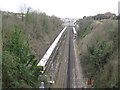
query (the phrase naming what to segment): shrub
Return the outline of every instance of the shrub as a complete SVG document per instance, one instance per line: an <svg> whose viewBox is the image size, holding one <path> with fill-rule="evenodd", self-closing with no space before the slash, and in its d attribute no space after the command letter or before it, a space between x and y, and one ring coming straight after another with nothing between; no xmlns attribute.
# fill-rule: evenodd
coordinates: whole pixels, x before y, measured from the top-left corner
<svg viewBox="0 0 120 90"><path fill-rule="evenodd" d="M112 42L107 42L107 43L103 41L104 42L97 41L95 42L97 43L92 46L87 46L88 50L88 51L90 54L90 61L94 66L96 69L97 70L103 69L105 63L106 65L107 61L107 60L110 54L111 56L113 49L113 47Z"/></svg>
<svg viewBox="0 0 120 90"><path fill-rule="evenodd" d="M22 33L22 32L19 28L18 29L15 25L14 30L11 30L12 34L11 32L10 46L8 47L3 48L3 87L25 87L21 85L23 84L27 84L29 86L27 87L34 86L35 84L36 81L37 83L37 78L38 76L35 70L36 64L37 64L35 59L34 58L35 56L31 54L29 47L29 43L28 40L24 39L26 40L21 39ZM9 49L4 49L7 48Z"/></svg>

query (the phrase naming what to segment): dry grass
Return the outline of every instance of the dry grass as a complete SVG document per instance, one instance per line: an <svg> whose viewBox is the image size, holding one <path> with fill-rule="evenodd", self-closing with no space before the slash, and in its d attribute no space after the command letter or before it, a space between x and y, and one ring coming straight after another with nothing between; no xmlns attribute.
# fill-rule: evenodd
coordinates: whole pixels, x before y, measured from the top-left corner
<svg viewBox="0 0 120 90"><path fill-rule="evenodd" d="M3 15L3 31L5 34L5 38L6 36L5 40L9 40L8 39L10 36L9 32L11 31L9 30L12 30L14 25L18 25L16 26L23 30L24 34L25 32L26 37L29 37L30 41L30 46L32 50L32 52L37 56L35 57L39 60L43 55L54 40L56 36L57 36L61 29L62 29L60 25L61 25L61 21L56 17L52 16L53 17L50 17L46 15L41 13L37 14L35 12L30 14L28 22L24 17L24 21L22 22L21 18L19 18L14 15L9 16ZM58 25L60 26L57 26Z"/></svg>

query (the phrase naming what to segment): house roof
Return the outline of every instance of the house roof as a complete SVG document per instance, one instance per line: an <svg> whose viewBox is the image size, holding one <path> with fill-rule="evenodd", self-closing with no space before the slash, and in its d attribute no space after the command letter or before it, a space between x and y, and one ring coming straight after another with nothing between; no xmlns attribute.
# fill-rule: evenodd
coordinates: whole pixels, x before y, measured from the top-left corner
<svg viewBox="0 0 120 90"><path fill-rule="evenodd" d="M107 15L112 15L114 13L109 12L107 12L103 14Z"/></svg>

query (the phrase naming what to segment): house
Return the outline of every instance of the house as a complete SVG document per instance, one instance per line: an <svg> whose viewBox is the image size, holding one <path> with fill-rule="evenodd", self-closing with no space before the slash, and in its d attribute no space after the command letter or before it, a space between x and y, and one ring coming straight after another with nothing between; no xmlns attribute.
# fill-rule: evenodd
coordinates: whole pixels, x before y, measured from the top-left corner
<svg viewBox="0 0 120 90"><path fill-rule="evenodd" d="M116 17L116 15L110 12L107 12L103 14L106 16L112 18Z"/></svg>

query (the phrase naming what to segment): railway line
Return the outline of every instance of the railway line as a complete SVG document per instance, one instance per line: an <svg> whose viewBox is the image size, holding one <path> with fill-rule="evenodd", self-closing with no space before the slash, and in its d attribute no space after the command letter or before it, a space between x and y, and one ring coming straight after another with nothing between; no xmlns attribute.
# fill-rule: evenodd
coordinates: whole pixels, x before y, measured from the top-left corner
<svg viewBox="0 0 120 90"><path fill-rule="evenodd" d="M52 44L46 52L42 58L37 65L39 68L39 72L43 74L46 70L51 61L50 59L53 54L53 53L59 42L62 36L66 29L66 26L60 33Z"/></svg>
<svg viewBox="0 0 120 90"><path fill-rule="evenodd" d="M62 39L60 39L60 41L55 50L55 53L53 58L51 62L52 63L47 70L45 74L49 74L47 75L50 76L54 82L50 87L51 88L80 88L85 87L85 83L83 78L82 71L79 66L80 65L79 58L77 56L76 47L75 42L76 44L75 40L76 41L75 39L77 38L77 32L76 32L74 27L66 27L66 29L62 37Z"/></svg>
<svg viewBox="0 0 120 90"><path fill-rule="evenodd" d="M76 74L75 71L75 55L74 51L73 40L74 36L72 32L72 29L74 28L69 28L69 34L70 32L69 37L69 49L68 58L69 56L68 61L68 72L67 70L68 74L67 72L68 80L67 78L68 83L67 81L67 87L70 88L76 88L76 84L75 75Z"/></svg>

